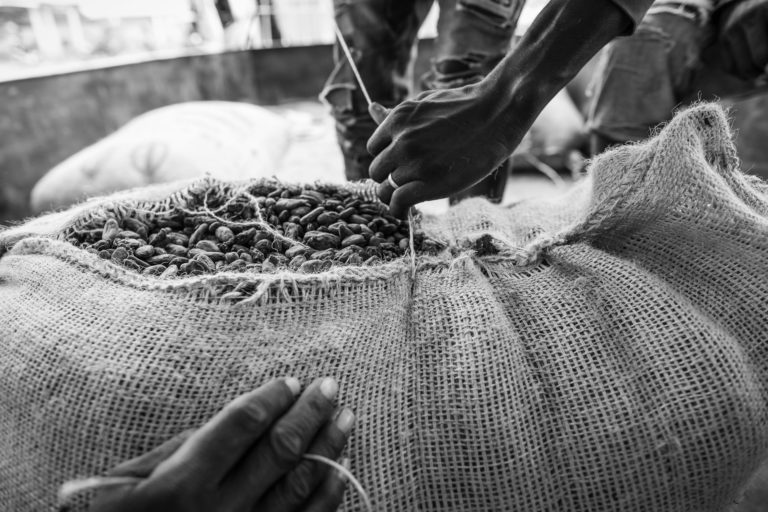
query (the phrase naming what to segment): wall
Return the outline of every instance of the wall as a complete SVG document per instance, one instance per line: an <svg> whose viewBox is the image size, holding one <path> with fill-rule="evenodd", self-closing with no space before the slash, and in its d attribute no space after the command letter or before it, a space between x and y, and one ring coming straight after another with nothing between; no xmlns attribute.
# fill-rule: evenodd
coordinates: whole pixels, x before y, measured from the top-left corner
<svg viewBox="0 0 768 512"><path fill-rule="evenodd" d="M152 109L172 103L197 100L220 100L243 101L259 104L276 104L294 99L316 97L332 65L332 54L329 46L322 47L288 48L190 56L0 83L0 222L29 215L28 204L29 192L36 181L53 166L75 152L107 135L135 116Z"/></svg>

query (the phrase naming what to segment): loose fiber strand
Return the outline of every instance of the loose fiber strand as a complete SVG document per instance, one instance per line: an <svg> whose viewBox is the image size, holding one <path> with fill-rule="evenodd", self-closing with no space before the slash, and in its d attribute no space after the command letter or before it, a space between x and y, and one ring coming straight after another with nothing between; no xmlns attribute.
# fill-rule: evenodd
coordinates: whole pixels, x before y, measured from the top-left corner
<svg viewBox="0 0 768 512"><path fill-rule="evenodd" d="M415 280L416 272L416 253L415 248L414 235L415 223L413 213L413 208L411 208L408 213L409 231L409 247L411 259L411 278Z"/></svg>
<svg viewBox="0 0 768 512"><path fill-rule="evenodd" d="M357 479L355 477L348 468L332 460L322 456L314 454L304 454L303 458L323 463L332 467L344 475L349 482L353 485L363 501L364 509L369 512L373 512L373 508L368 494Z"/></svg>

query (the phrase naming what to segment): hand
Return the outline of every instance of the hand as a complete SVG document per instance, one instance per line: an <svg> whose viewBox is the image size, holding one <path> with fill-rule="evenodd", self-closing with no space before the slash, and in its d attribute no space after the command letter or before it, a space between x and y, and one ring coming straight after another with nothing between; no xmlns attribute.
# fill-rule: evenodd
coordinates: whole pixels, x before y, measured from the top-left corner
<svg viewBox="0 0 768 512"><path fill-rule="evenodd" d="M753 79L765 74L768 63L768 0L744 0L726 4L718 14L718 20L720 56L722 66L725 70L738 76L743 79Z"/></svg>
<svg viewBox="0 0 768 512"><path fill-rule="evenodd" d="M146 479L136 485L102 489L89 510L93 512L161 511L165 512L272 511L330 512L337 509L343 496L346 484L342 476L320 463L302 459L303 453L311 453L334 459L340 455L354 422L354 415L347 409L341 410L333 422L329 422L334 412L333 402L338 386L332 379L317 380L296 400L301 386L296 379L290 378L271 382L234 400L199 430L182 434L145 455L127 462L110 471L109 476L138 476Z"/></svg>
<svg viewBox="0 0 768 512"><path fill-rule="evenodd" d="M375 156L369 170L371 178L380 184L378 194L382 201L389 204L392 214L403 218L410 207L422 201L443 198L467 188L483 179L509 156L522 138L530 123L505 123L506 95L496 93L486 79L482 82L455 89L429 91L403 103L393 110L369 140L368 151ZM396 190L386 181L389 174L398 186Z"/></svg>

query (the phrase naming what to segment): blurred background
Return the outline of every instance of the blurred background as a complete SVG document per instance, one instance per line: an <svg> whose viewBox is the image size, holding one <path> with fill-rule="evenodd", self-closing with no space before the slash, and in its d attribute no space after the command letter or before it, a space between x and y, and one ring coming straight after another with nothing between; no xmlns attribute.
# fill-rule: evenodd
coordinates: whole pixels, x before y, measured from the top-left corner
<svg viewBox="0 0 768 512"><path fill-rule="evenodd" d="M229 179L275 175L286 180L344 181L343 164L335 137L332 119L317 97L333 67L333 0L0 0L0 223L12 223L46 210L61 208L85 197L160 181L192 177L207 173ZM517 153L504 202L567 187L584 168L584 108L594 67L593 61L549 107ZM744 169L768 177L768 150L762 142L768 132L768 124L763 113L768 101L763 94L730 102ZM437 12L436 5L421 28L415 77L427 70L434 52ZM521 34L547 0L529 0L517 27ZM224 109L198 102L233 102L225 116ZM445 202L424 207L438 212L447 206Z"/></svg>

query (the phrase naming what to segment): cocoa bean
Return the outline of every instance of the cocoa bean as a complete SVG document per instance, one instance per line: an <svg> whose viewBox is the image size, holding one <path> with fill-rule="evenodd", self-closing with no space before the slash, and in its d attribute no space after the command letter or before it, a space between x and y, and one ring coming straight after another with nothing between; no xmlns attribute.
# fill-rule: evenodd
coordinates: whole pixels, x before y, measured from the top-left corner
<svg viewBox="0 0 768 512"><path fill-rule="evenodd" d="M185 247L189 246L190 237L183 233L179 232L169 232L165 237L169 243Z"/></svg>
<svg viewBox="0 0 768 512"><path fill-rule="evenodd" d="M273 236L271 233L264 231L259 231L254 237L254 241L257 242L264 240L272 240Z"/></svg>
<svg viewBox="0 0 768 512"><path fill-rule="evenodd" d="M151 234L148 238L148 244L155 246L159 246L165 242L167 238L167 235L165 231L159 231L161 232Z"/></svg>
<svg viewBox="0 0 768 512"><path fill-rule="evenodd" d="M138 233L142 238L146 238L147 234L147 226L142 222L137 219L133 218L123 218L123 227L134 232Z"/></svg>
<svg viewBox="0 0 768 512"><path fill-rule="evenodd" d="M300 245L294 245L287 249L285 253L287 257L292 259L300 255L305 255L308 250L304 247Z"/></svg>
<svg viewBox="0 0 768 512"><path fill-rule="evenodd" d="M234 243L238 245L244 246L250 244L257 232L256 228L249 228L239 233L234 236Z"/></svg>
<svg viewBox="0 0 768 512"><path fill-rule="evenodd" d="M352 254L352 255L348 257L346 263L350 265L360 265L363 263L363 259L357 254Z"/></svg>
<svg viewBox="0 0 768 512"><path fill-rule="evenodd" d="M215 251L217 252L204 252L203 254L210 259L215 262L222 261L224 261L226 255L222 252Z"/></svg>
<svg viewBox="0 0 768 512"><path fill-rule="evenodd" d="M199 263L204 266L206 271L211 272L215 271L216 267L214 262L210 258L204 254L199 254L194 257L192 261L195 261Z"/></svg>
<svg viewBox="0 0 768 512"><path fill-rule="evenodd" d="M160 277L165 278L173 277L177 275L179 268L175 265L169 265L160 275Z"/></svg>
<svg viewBox="0 0 768 512"><path fill-rule="evenodd" d="M144 245L139 247L135 250L135 254L138 258L145 259L152 257L155 253L155 247L151 245Z"/></svg>
<svg viewBox="0 0 768 512"><path fill-rule="evenodd" d="M116 262L122 262L129 256L129 252L123 247L118 247L113 251L111 255L111 259Z"/></svg>
<svg viewBox="0 0 768 512"><path fill-rule="evenodd" d="M272 249L272 240L265 239L257 242L254 246L254 248L263 254L268 254Z"/></svg>
<svg viewBox="0 0 768 512"><path fill-rule="evenodd" d="M300 272L311 273L317 273L322 271L323 266L325 262L318 260L309 260L300 265L299 270Z"/></svg>
<svg viewBox="0 0 768 512"><path fill-rule="evenodd" d="M188 241L188 247L194 247L202 240L203 240L208 233L208 224L204 222L197 227L189 238Z"/></svg>
<svg viewBox="0 0 768 512"><path fill-rule="evenodd" d="M283 225L284 227L284 235L289 238L296 240L301 239L303 234L302 229L299 225L293 223L287 222Z"/></svg>
<svg viewBox="0 0 768 512"><path fill-rule="evenodd" d="M292 199L284 198L280 198L275 204L273 208L275 211L280 212L293 210L300 207L307 207L311 204L307 200L299 198Z"/></svg>
<svg viewBox="0 0 768 512"><path fill-rule="evenodd" d="M322 207L318 207L304 215L300 220L301 225L308 225L315 222L321 214L325 213L325 209Z"/></svg>
<svg viewBox="0 0 768 512"><path fill-rule="evenodd" d="M328 226L338 221L339 217L338 213L330 211L326 211L317 217L317 222L321 225Z"/></svg>
<svg viewBox="0 0 768 512"><path fill-rule="evenodd" d="M165 248L168 253L177 256L187 256L188 252L186 248L180 245L172 244L167 244Z"/></svg>
<svg viewBox="0 0 768 512"><path fill-rule="evenodd" d="M235 235L229 227L223 226L219 226L214 232L217 239L221 242L225 243L233 240Z"/></svg>
<svg viewBox="0 0 768 512"><path fill-rule="evenodd" d="M300 222L301 217L302 217L311 211L312 211L312 207L310 206L301 206L296 208L291 211L292 217L294 216L298 218L296 221L291 221L294 222Z"/></svg>
<svg viewBox="0 0 768 512"><path fill-rule="evenodd" d="M171 263L176 257L171 254L164 254L162 255L157 255L149 258L147 261L150 265L167 265Z"/></svg>
<svg viewBox="0 0 768 512"><path fill-rule="evenodd" d="M117 238L113 243L114 246L119 247L123 247L128 249L132 251L143 245L144 245L144 241L140 239L131 238L127 238L123 239Z"/></svg>
<svg viewBox="0 0 768 512"><path fill-rule="evenodd" d="M326 249L324 250L315 252L311 255L310 259L317 260L329 260L333 259L337 252L333 249Z"/></svg>
<svg viewBox="0 0 768 512"><path fill-rule="evenodd" d="M322 250L338 246L340 240L338 236L329 233L325 233L317 231L310 231L304 235L304 243L315 249Z"/></svg>
<svg viewBox="0 0 768 512"><path fill-rule="evenodd" d="M194 247L202 250L208 252L219 252L219 248L217 244L209 240L202 240L195 243Z"/></svg>
<svg viewBox="0 0 768 512"><path fill-rule="evenodd" d="M95 249L95 250L100 251L111 248L112 244L111 240L107 240L101 239L103 240L99 240L91 246Z"/></svg>
<svg viewBox="0 0 768 512"><path fill-rule="evenodd" d="M323 202L326 198L323 193L315 190L306 189L302 191L299 197L313 201L318 204Z"/></svg>
<svg viewBox="0 0 768 512"><path fill-rule="evenodd" d="M360 234L364 235L367 239L373 237L375 233L364 223L362 223L358 226L360 226Z"/></svg>
<svg viewBox="0 0 768 512"><path fill-rule="evenodd" d="M365 237L362 235L358 235L352 234L342 240L341 245L343 247L348 247L352 245L364 246L366 243Z"/></svg>
<svg viewBox="0 0 768 512"><path fill-rule="evenodd" d="M240 255L245 254L250 254L252 257L254 262L258 262L259 263L263 261L264 261L265 257L264 253L259 250L254 248L250 252L246 252L240 253Z"/></svg>
<svg viewBox="0 0 768 512"><path fill-rule="evenodd" d="M118 237L124 239L138 239L142 238L139 234L133 231L128 230L124 230L119 232Z"/></svg>
<svg viewBox="0 0 768 512"><path fill-rule="evenodd" d="M152 275L154 276L161 275L166 271L166 267L163 265L155 265L147 267L142 271L146 275Z"/></svg>
<svg viewBox="0 0 768 512"><path fill-rule="evenodd" d="M183 223L176 220L170 219L162 218L157 220L157 225L162 228L169 228L175 230L181 229L184 227Z"/></svg>
<svg viewBox="0 0 768 512"><path fill-rule="evenodd" d="M384 238L377 235L375 235L368 240L368 245L374 247L375 247L379 246L386 242Z"/></svg>
<svg viewBox="0 0 768 512"><path fill-rule="evenodd" d="M226 269L230 271L241 271L245 269L246 265L246 264L243 260L239 259L234 262L225 266L224 269Z"/></svg>
<svg viewBox="0 0 768 512"><path fill-rule="evenodd" d="M119 235L120 231L119 225L115 219L110 218L106 222L103 229L102 234L102 239L111 242Z"/></svg>
<svg viewBox="0 0 768 512"><path fill-rule="evenodd" d="M290 260L289 267L294 270L298 270L307 260L303 255L300 255L296 256Z"/></svg>

